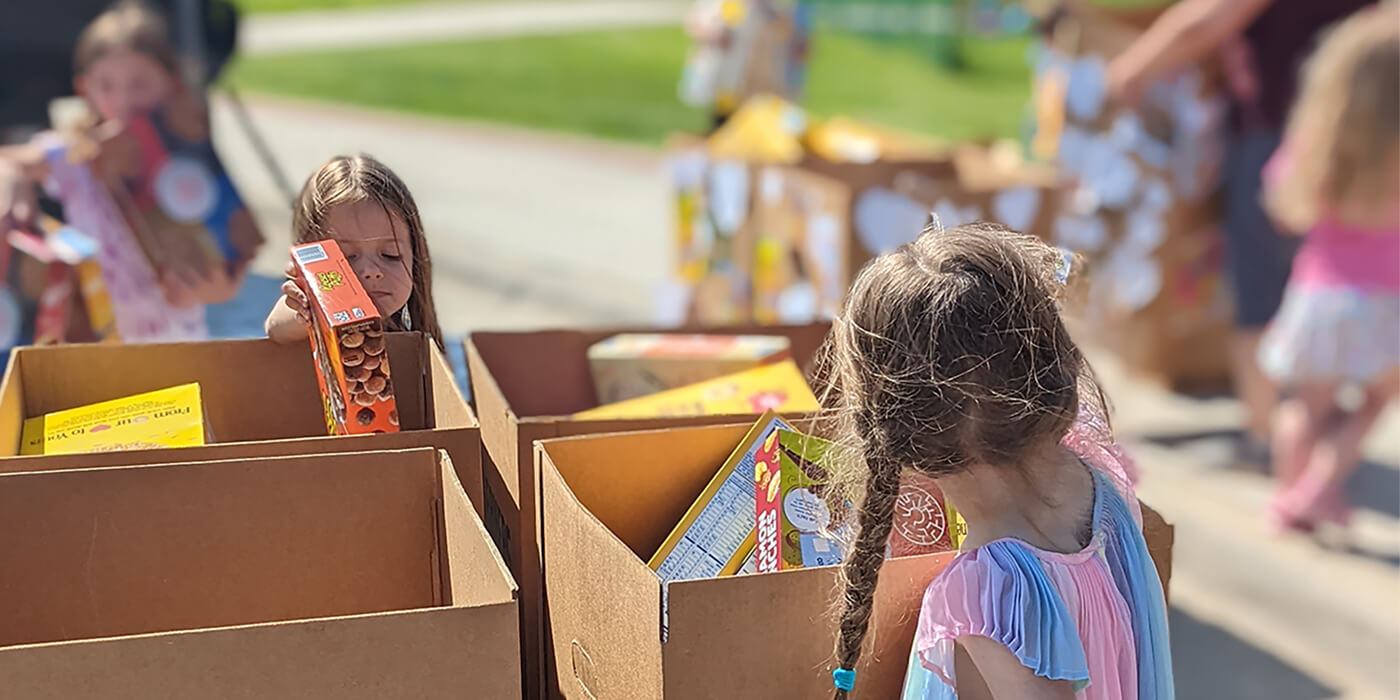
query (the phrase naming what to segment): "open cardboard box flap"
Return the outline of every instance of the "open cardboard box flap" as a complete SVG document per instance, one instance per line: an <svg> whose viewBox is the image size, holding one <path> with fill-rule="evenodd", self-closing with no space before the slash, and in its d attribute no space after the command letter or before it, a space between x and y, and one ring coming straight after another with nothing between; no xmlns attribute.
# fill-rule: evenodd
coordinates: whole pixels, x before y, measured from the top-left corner
<svg viewBox="0 0 1400 700"><path fill-rule="evenodd" d="M713 697L823 697L830 693L839 588L838 571L834 567L670 583L668 589L645 563L751 426L743 425L691 428L551 440L537 445L541 485L547 638L547 682L567 698L622 697L708 698ZM861 697L885 698L899 695L917 621L919 603L930 581L952 560L952 552L891 560L882 568L868 651L860 668ZM1170 574L1171 527L1145 507L1149 546L1165 581ZM667 642L661 642L663 588L669 613Z"/></svg>
<svg viewBox="0 0 1400 700"><path fill-rule="evenodd" d="M479 440L476 419L456 384L446 359L424 335L415 333L387 334L402 433L328 437L309 348L303 344L280 345L264 339L140 345L75 345L19 349L12 352L0 392L0 473L147 464L177 460L189 461L431 446L447 449L470 499L479 509L482 502ZM87 454L17 457L20 433L24 418L196 381L216 444L199 447Z"/></svg>
<svg viewBox="0 0 1400 700"><path fill-rule="evenodd" d="M262 697L452 697L466 688L481 688L481 697L519 697L515 586L464 493L446 454L422 447L413 451L352 453L0 475L0 555L9 574L0 578L0 676L6 677L6 692L21 697L215 697L235 694Z"/></svg>

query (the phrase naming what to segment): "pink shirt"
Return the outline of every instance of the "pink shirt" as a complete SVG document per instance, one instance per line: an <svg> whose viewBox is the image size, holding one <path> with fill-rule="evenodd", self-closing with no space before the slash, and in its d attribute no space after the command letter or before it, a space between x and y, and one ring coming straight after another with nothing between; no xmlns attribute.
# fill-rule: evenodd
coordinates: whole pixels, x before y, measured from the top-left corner
<svg viewBox="0 0 1400 700"><path fill-rule="evenodd" d="M1400 229L1370 230L1347 226L1335 221L1322 221L1308 235L1294 262L1290 283L1308 286L1342 287L1366 292L1400 294Z"/></svg>

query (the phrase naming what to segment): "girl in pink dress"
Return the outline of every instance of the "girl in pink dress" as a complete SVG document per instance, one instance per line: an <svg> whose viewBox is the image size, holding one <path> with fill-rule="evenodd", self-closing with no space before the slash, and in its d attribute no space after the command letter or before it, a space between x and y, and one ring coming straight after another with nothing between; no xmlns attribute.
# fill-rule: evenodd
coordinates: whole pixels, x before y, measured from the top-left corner
<svg viewBox="0 0 1400 700"><path fill-rule="evenodd" d="M1141 513L1128 481L1127 460L1111 440L1090 368L1060 317L1062 253L1034 238L986 223L925 232L918 240L872 262L858 277L835 324L829 351L832 391L822 405L834 408L857 460L837 471L834 487L859 506L859 530L844 567L846 586L833 682L839 700L853 689L903 472L910 470L933 477L969 525L961 553L925 592L904 695L905 700L980 699L1172 700L1174 693L1164 594L1141 530Z"/></svg>
<svg viewBox="0 0 1400 700"><path fill-rule="evenodd" d="M1311 60L1283 145L1266 169L1267 203L1274 217L1291 229L1307 235L1294 264L1281 309L1265 335L1260 351L1261 367L1290 392L1276 416L1274 455L1278 489L1270 510L1271 524L1279 530L1310 531L1322 523L1345 525L1350 517L1342 487L1359 462L1361 443L1400 386L1400 184L1400 9L1391 4L1358 13L1337 27Z"/></svg>

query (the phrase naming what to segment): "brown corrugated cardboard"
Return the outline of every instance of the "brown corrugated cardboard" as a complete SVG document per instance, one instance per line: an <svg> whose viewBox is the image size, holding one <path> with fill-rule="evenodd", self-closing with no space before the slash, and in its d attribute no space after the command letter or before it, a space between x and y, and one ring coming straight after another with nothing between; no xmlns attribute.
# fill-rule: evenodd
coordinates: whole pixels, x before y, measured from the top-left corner
<svg viewBox="0 0 1400 700"><path fill-rule="evenodd" d="M0 555L9 574L0 578L0 671L7 695L29 698L265 697L329 698L462 697L510 698L519 696L515 587L443 452L421 448L409 451L387 451L8 474L0 475Z"/></svg>
<svg viewBox="0 0 1400 700"><path fill-rule="evenodd" d="M671 583L665 594L660 580L644 563L750 426L717 426L548 440L537 445L543 514L543 546L549 644L554 662L548 680L564 698L828 698L836 626L837 570L831 567ZM889 560L881 571L869 647L861 662L859 698L898 698L924 589L954 555L948 553ZM1165 576L1169 574L1171 528L1149 511L1147 533L1150 548ZM667 602L669 636L663 644L661 634L663 594Z"/></svg>
<svg viewBox="0 0 1400 700"><path fill-rule="evenodd" d="M623 332L656 332L655 328L632 329L572 330L470 334L466 349L475 402L482 424L487 502L486 520L521 587L522 635L526 665L527 697L538 697L540 674L541 583L539 548L538 486L532 447L534 441L558 437L682 426L752 422L753 416L713 416L665 419L586 421L569 418L572 413L598 406L586 352L596 342ZM726 327L713 332L784 335L790 339L793 360L806 369L830 330L828 323L801 326ZM723 460L723 455L712 465L711 474ZM683 332L701 332L705 329L686 328Z"/></svg>
<svg viewBox="0 0 1400 700"><path fill-rule="evenodd" d="M388 334L388 352L393 358L403 433L326 437L322 405L307 344L279 345L265 339L146 345L82 345L18 349L11 354L0 394L0 473L282 455L434 446L448 451L471 500L480 511L483 501L480 471L480 439L475 417L455 383L445 357L421 333ZM199 382L211 429L219 444L199 447L63 456L17 457L21 425L24 418L189 382Z"/></svg>

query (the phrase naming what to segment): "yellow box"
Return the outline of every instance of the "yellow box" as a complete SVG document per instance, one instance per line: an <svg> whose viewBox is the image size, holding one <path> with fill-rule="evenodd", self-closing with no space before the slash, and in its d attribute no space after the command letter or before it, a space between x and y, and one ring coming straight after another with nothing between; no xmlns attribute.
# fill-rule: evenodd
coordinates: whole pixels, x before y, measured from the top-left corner
<svg viewBox="0 0 1400 700"><path fill-rule="evenodd" d="M595 408L573 415L579 419L621 419L740 414L746 413L759 414L769 411L792 414L817 412L821 407L795 362L789 360L655 394Z"/></svg>
<svg viewBox="0 0 1400 700"><path fill-rule="evenodd" d="M150 448L202 446L206 443L207 427L198 383L191 383L160 390L47 414L25 420L22 430L20 455L45 455L105 452Z"/></svg>

